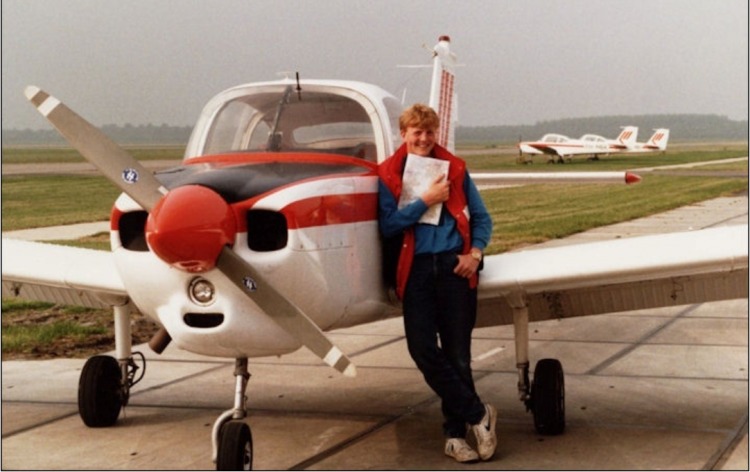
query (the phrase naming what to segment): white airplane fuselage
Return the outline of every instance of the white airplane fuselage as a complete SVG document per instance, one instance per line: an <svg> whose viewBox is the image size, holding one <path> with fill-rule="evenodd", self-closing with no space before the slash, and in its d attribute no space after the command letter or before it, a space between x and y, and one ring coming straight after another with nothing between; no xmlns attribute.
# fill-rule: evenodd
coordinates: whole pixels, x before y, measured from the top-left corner
<svg viewBox="0 0 750 472"><path fill-rule="evenodd" d="M609 146L607 140L594 135L586 135L580 139L572 139L566 136L558 134L547 134L538 141L533 141L523 142L519 144L520 151L525 154L544 154L562 157L576 155L605 153L609 152Z"/></svg>
<svg viewBox="0 0 750 472"><path fill-rule="evenodd" d="M233 88L220 94L206 106L188 146L183 167L156 174L169 189L190 183L211 187L228 200L238 227L233 243L234 251L264 274L277 290L305 311L323 330L360 324L399 314L382 280L380 240L377 219L378 178L375 164L393 152L393 120L386 107L399 111L394 98L378 88L361 83L301 82L301 95L282 98L287 88L296 84L284 81ZM215 268L199 274L177 269L146 248L131 241L130 234L142 231L132 220L142 209L124 193L116 202L112 215L111 242L116 264L133 302L139 309L165 327L178 347L205 355L237 358L284 354L302 346ZM209 302L198 301L191 293L191 286L201 279L211 282L216 292ZM277 151L269 152L267 137L274 118L284 142ZM237 129L227 130L228 115ZM278 114L277 103L289 99ZM223 144L217 138L217 133L224 133ZM358 155L345 157L351 149Z"/></svg>

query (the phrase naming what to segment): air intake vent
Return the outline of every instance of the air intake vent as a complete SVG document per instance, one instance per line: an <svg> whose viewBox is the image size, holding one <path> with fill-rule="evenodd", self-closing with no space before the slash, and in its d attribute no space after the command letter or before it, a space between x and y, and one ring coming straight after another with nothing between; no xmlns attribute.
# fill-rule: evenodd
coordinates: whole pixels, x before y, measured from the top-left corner
<svg viewBox="0 0 750 472"><path fill-rule="evenodd" d="M259 252L268 252L282 249L287 246L288 238L287 224L285 216L277 211L261 210L251 210L247 212L247 224L248 246L251 250Z"/></svg>
<svg viewBox="0 0 750 472"><path fill-rule="evenodd" d="M145 229L146 221L148 217L148 213L144 211L133 211L121 215L119 222L119 236L121 245L128 250L135 251L145 252L149 250L145 237Z"/></svg>
<svg viewBox="0 0 750 472"><path fill-rule="evenodd" d="M184 315L184 322L189 326L195 328L211 328L219 326L224 322L224 315L220 313L188 313Z"/></svg>

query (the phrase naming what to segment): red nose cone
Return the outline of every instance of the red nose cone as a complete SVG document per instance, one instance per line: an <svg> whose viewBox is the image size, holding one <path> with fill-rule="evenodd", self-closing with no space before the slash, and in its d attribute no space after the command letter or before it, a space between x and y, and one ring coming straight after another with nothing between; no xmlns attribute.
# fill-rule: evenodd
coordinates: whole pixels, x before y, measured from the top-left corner
<svg viewBox="0 0 750 472"><path fill-rule="evenodd" d="M148 244L153 252L164 261L180 269L192 272L203 272L212 269L224 245L232 245L237 229L236 221L231 208L223 198L211 189L196 185L188 185L172 190L155 205L146 222L146 236Z"/></svg>

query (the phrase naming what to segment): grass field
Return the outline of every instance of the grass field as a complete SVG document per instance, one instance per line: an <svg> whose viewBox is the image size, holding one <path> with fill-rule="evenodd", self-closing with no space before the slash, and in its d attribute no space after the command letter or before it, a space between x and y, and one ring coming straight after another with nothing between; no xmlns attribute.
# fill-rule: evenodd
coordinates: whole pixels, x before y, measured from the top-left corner
<svg viewBox="0 0 750 472"><path fill-rule="evenodd" d="M43 345L62 338L67 338L74 344L94 335L105 335L105 330L102 326L82 325L68 319L55 320L55 315L75 315L94 312L95 310L79 307L57 307L53 309L53 304L40 302L31 302L19 300L4 300L2 302L2 353L16 353L31 352L36 346ZM45 314L48 310L52 310L50 315Z"/></svg>
<svg viewBox="0 0 750 472"><path fill-rule="evenodd" d="M715 197L733 195L747 190L747 179L739 179L681 176L666 176L652 175L636 185L535 185L503 189L488 190L483 192L485 202L493 218L494 226L492 240L487 252L491 254L503 252L521 246L543 242L550 239L564 237L596 227L618 223L662 212Z"/></svg>
<svg viewBox="0 0 750 472"><path fill-rule="evenodd" d="M67 147L27 146L22 147L2 147L2 164L70 163L86 161L75 149ZM185 146L125 146L124 149L139 160L178 160L183 158Z"/></svg>

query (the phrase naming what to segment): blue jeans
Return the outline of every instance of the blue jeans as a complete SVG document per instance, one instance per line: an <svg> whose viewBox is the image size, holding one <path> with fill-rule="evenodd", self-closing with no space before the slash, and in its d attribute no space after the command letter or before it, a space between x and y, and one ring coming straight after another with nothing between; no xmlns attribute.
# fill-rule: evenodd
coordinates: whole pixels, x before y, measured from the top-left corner
<svg viewBox="0 0 750 472"><path fill-rule="evenodd" d="M446 437L466 437L466 424L475 424L480 422L485 413L485 408L475 390L471 368L471 336L476 320L477 291L469 288L469 280L452 273L457 261L456 253L443 253L434 255L419 255L415 256L405 291L403 303L405 332L410 355L423 375L427 383L442 400L442 410L445 420L443 427Z"/></svg>

